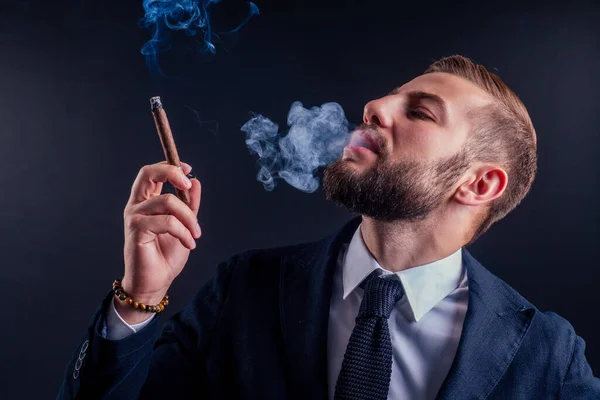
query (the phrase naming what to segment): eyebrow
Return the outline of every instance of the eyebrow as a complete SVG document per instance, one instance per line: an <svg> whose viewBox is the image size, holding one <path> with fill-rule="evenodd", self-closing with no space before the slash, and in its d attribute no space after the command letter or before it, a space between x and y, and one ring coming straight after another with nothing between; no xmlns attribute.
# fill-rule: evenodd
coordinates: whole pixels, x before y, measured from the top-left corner
<svg viewBox="0 0 600 400"><path fill-rule="evenodd" d="M406 94L409 100L428 100L432 102L438 110L440 114L441 122L444 124L448 116L446 103L440 96L430 93L422 91L411 91ZM399 88L392 90L391 95L395 95L400 92Z"/></svg>

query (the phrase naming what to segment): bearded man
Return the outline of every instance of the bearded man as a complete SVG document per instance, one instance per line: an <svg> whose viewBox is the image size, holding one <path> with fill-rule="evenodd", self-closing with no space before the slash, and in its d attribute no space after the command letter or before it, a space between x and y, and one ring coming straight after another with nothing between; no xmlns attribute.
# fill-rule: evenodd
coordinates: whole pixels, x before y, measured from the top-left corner
<svg viewBox="0 0 600 400"><path fill-rule="evenodd" d="M517 206L529 191L536 173L536 133L525 106L497 75L459 55L435 61L422 75L365 106L363 123L354 133L341 158L326 169L323 183L327 198L359 215L333 236L311 243L239 254L218 266L216 273L187 306L167 322L159 338L157 313L168 303L166 292L185 264L201 233L196 219L200 201L200 182L185 176L192 168L184 163L182 170L162 162L141 168L125 210L125 274L97 311L67 370L58 399L83 398L331 399L600 399L600 379L595 378L584 354L585 344L566 320L551 312L542 312L485 268L464 249ZM178 188L190 191L191 207L170 194L161 194L162 183L168 181Z"/></svg>

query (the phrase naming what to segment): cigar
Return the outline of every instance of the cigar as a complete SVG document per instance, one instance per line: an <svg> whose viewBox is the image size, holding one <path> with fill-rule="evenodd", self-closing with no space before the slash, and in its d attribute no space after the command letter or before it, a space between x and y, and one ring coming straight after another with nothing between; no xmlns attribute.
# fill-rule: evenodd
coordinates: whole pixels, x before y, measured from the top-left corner
<svg viewBox="0 0 600 400"><path fill-rule="evenodd" d="M150 98L151 109L156 127L166 159L168 163L182 169L180 161L175 143L165 110L164 109L160 97L158 96ZM189 192L188 190L181 190L175 187L176 196L188 206L191 204Z"/></svg>

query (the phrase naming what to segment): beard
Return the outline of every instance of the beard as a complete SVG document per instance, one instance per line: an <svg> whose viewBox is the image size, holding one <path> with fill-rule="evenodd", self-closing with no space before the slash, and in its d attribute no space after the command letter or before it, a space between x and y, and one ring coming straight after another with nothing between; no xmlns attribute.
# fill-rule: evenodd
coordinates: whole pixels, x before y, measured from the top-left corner
<svg viewBox="0 0 600 400"><path fill-rule="evenodd" d="M345 160L339 159L327 167L324 172L323 187L327 198L351 212L360 214L383 222L405 221L409 222L424 219L433 211L442 205L448 192L457 182L470 165L468 153L464 148L456 154L448 158L432 162L406 161L391 162L388 155L384 150L378 158L376 165L364 171L358 171Z"/></svg>

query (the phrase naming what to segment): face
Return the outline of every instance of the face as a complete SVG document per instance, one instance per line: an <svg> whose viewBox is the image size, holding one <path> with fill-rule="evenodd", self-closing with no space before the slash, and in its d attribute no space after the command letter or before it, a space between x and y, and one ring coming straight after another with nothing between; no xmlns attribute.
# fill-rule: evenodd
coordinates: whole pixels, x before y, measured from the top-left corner
<svg viewBox="0 0 600 400"><path fill-rule="evenodd" d="M328 198L354 212L383 221L416 220L425 218L451 196L470 165L469 150L465 143L473 124L470 111L490 104L492 100L487 93L465 79L445 73L432 73L420 76L393 91L388 95L368 103L364 108L363 124L353 134L340 159L333 163L325 170L324 187Z"/></svg>

